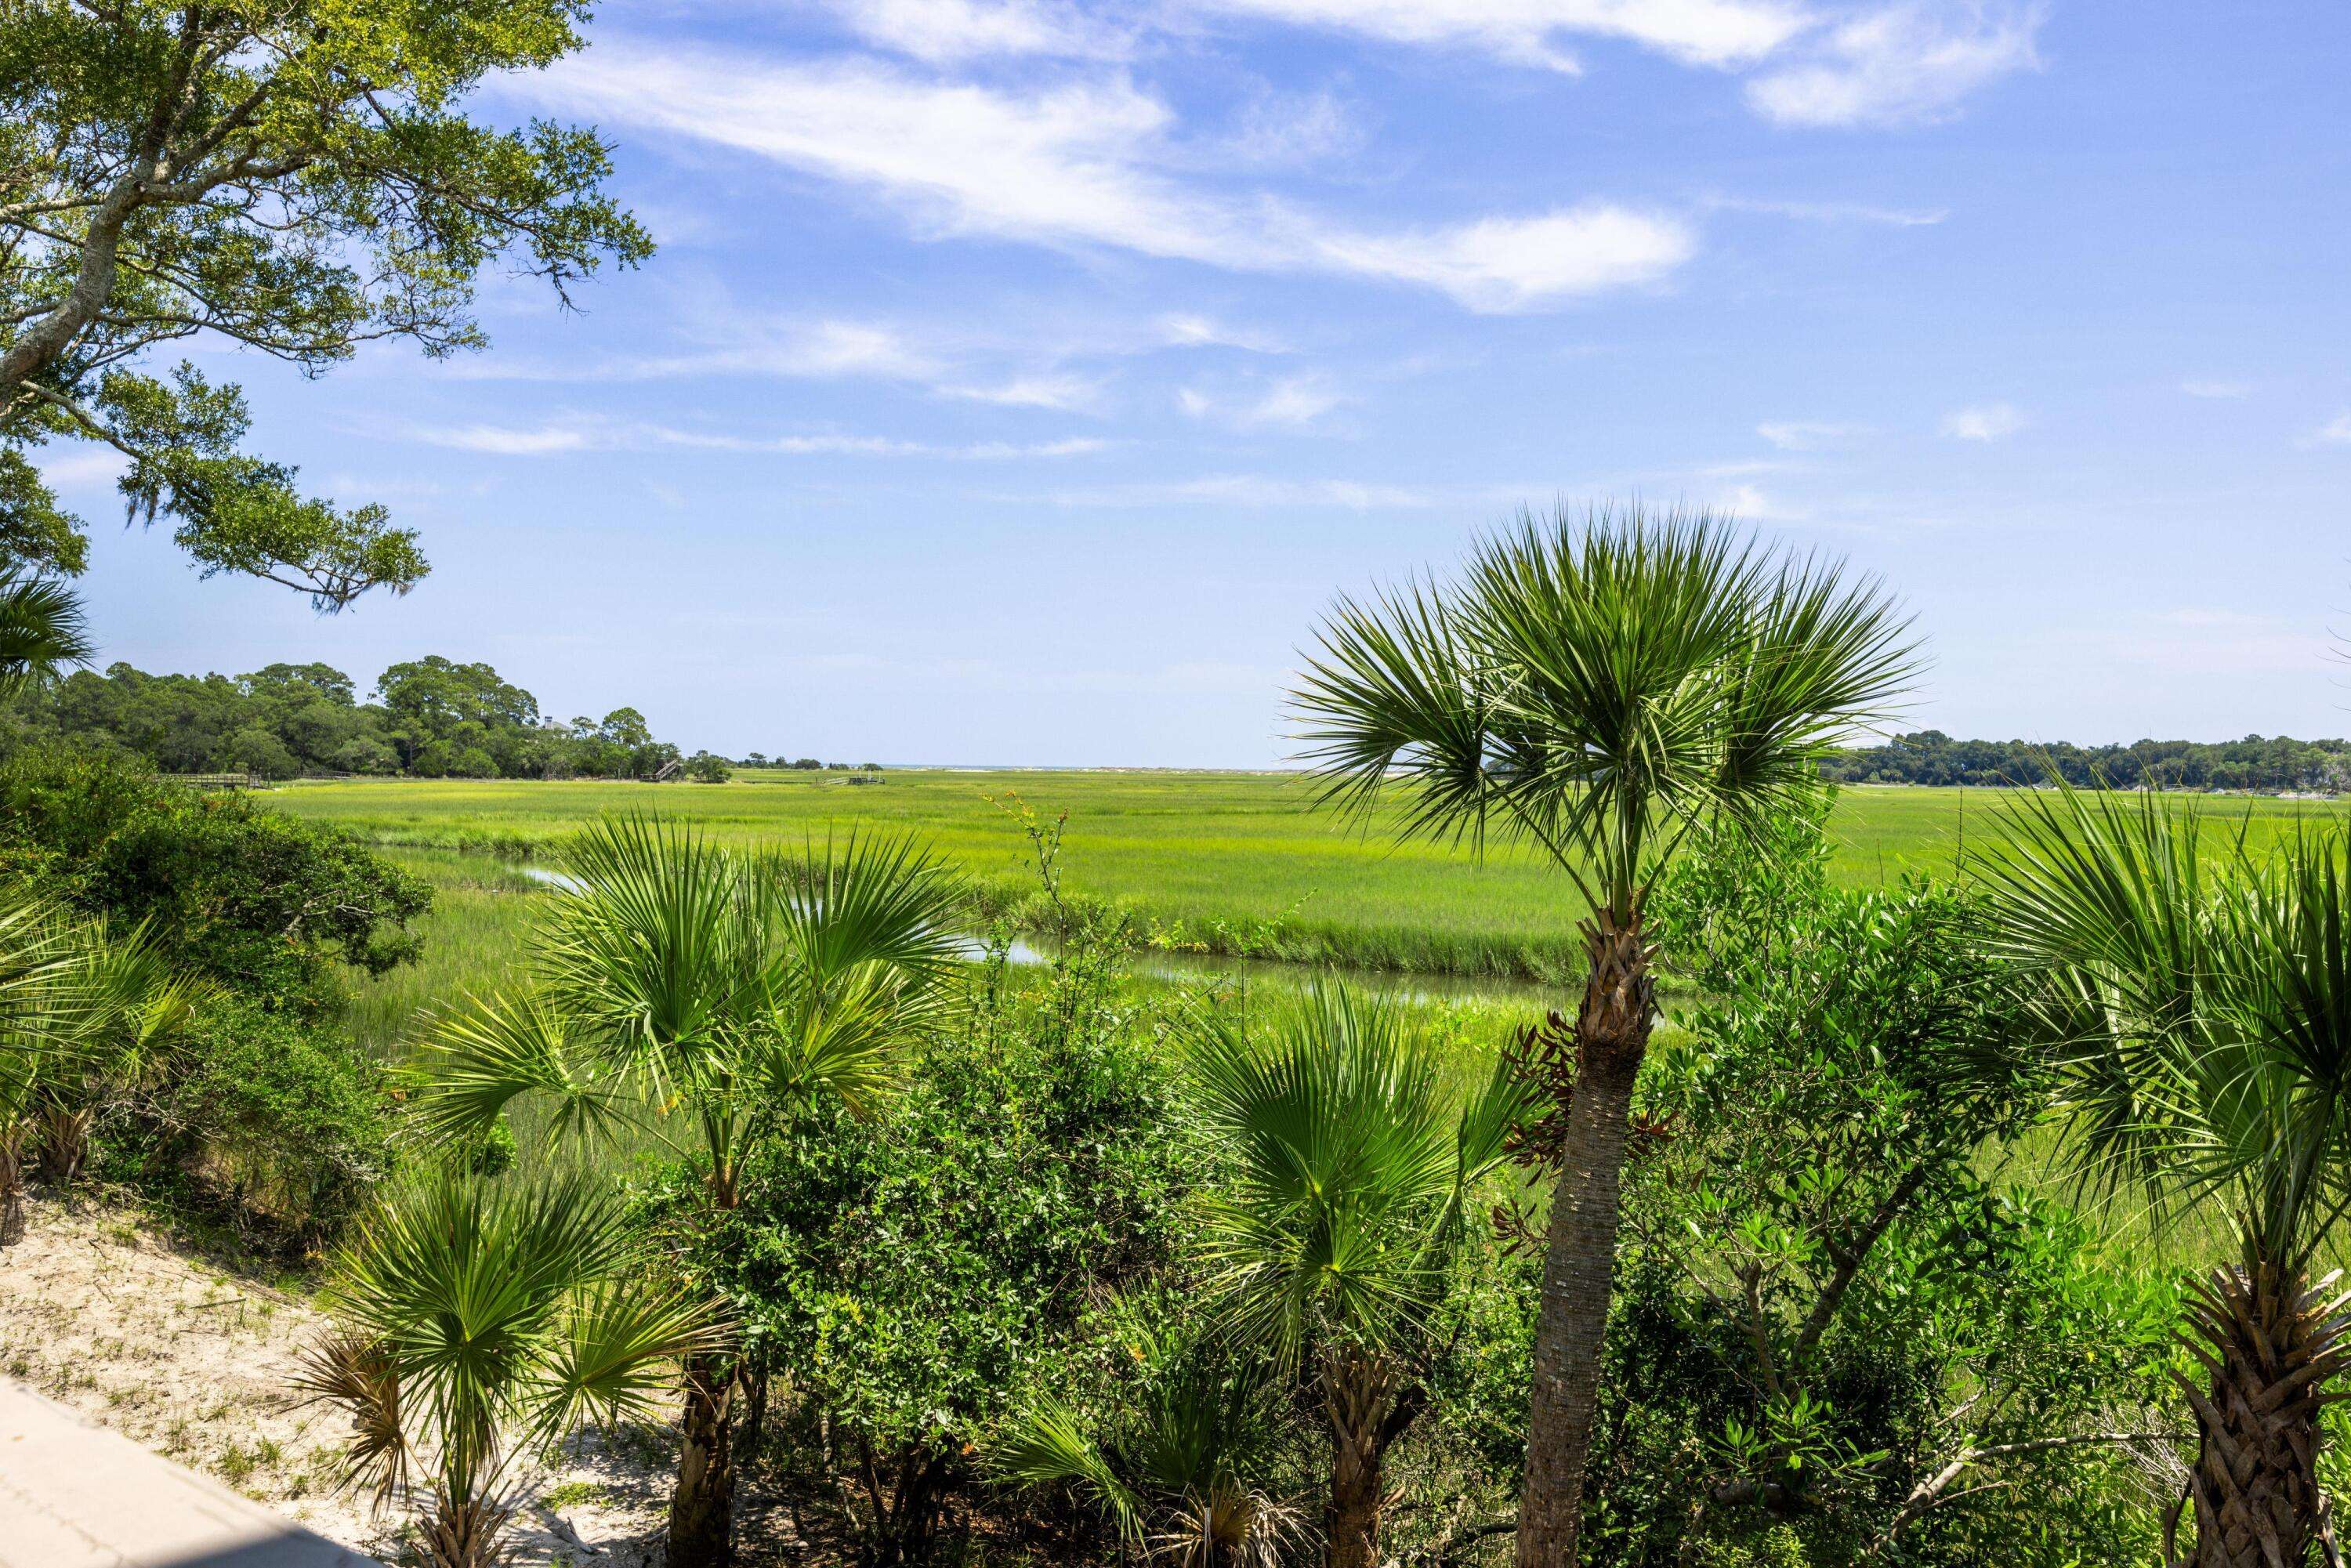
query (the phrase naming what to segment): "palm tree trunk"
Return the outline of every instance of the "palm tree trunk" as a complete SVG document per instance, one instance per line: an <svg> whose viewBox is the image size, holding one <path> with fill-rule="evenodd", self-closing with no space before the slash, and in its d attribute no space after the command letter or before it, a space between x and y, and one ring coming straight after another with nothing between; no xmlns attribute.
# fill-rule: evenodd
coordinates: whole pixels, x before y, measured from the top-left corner
<svg viewBox="0 0 2351 1568"><path fill-rule="evenodd" d="M78 1181L87 1166L92 1112L55 1103L45 1110L41 1125L41 1163L44 1175L60 1187Z"/></svg>
<svg viewBox="0 0 2351 1568"><path fill-rule="evenodd" d="M1395 1368L1384 1358L1345 1350L1335 1354L1323 1369L1322 1385L1332 1439L1331 1473L1325 1513L1326 1568L1375 1568L1384 1491L1384 1454L1391 1437L1389 1419L1395 1388Z"/></svg>
<svg viewBox="0 0 2351 1568"><path fill-rule="evenodd" d="M25 1230L23 1144L21 1125L0 1121L0 1248L12 1246L21 1239Z"/></svg>
<svg viewBox="0 0 2351 1568"><path fill-rule="evenodd" d="M452 1493L445 1481L437 1481L418 1526L420 1554L426 1568L498 1568L508 1557L503 1540L514 1511L486 1499Z"/></svg>
<svg viewBox="0 0 2351 1568"><path fill-rule="evenodd" d="M683 1440L678 1478L671 1503L665 1559L668 1568L731 1568L733 1562L732 1524L735 1473L731 1451L731 1401L736 1375L731 1359L704 1354L688 1360L685 1369L685 1400L680 1424Z"/></svg>
<svg viewBox="0 0 2351 1568"><path fill-rule="evenodd" d="M1519 1568L1574 1568L1583 1482L1596 1407L1601 1354L1613 1284L1622 1167L1627 1146L1631 1096L1655 1018L1652 956L1637 915L1620 927L1604 912L1583 926L1590 966L1576 1023L1577 1074L1558 1154L1535 1344L1525 1480L1516 1534Z"/></svg>
<svg viewBox="0 0 2351 1568"><path fill-rule="evenodd" d="M2299 1271L2250 1253L2244 1265L2224 1265L2191 1283L2187 1316L2211 1385L2209 1396L2183 1381L2199 1428L2199 1449L2184 1500L2195 1503L2193 1554L2179 1558L2167 1534L2167 1560L2192 1568L2302 1568L2323 1525L2316 1471L2325 1385L2346 1364L2346 1322L2325 1295L2333 1279L2312 1287Z"/></svg>

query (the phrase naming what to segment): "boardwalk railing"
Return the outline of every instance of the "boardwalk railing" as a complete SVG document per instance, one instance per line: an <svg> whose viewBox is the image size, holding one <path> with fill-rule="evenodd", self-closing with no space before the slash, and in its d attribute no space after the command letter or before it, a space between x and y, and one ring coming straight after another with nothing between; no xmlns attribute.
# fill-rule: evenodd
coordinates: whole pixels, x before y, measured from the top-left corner
<svg viewBox="0 0 2351 1568"><path fill-rule="evenodd" d="M161 778L193 788L205 789L256 789L270 788L269 781L256 773L203 773L199 774L162 774Z"/></svg>

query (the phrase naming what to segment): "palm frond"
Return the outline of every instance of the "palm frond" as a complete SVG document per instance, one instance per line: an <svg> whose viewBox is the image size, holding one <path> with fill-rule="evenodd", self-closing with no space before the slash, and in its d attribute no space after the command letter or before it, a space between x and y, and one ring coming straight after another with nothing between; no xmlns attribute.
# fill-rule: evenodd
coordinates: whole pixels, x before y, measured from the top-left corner
<svg viewBox="0 0 2351 1568"><path fill-rule="evenodd" d="M430 1442L410 1444L434 1452L455 1492L477 1496L501 1467L501 1428L535 1424L537 1401L559 1384L545 1370L560 1360L571 1300L624 1270L632 1256L630 1235L616 1198L579 1172L530 1183L484 1181L443 1169L414 1179L383 1199L336 1264L329 1291L329 1311L344 1329L382 1346L409 1419L422 1422Z"/></svg>
<svg viewBox="0 0 2351 1568"><path fill-rule="evenodd" d="M1414 1333L1434 1298L1464 1182L1463 1156L1499 1143L1496 1103L1485 1097L1467 1109L1442 1090L1438 1058L1397 1008L1332 981L1274 1009L1267 1027L1256 1030L1228 1014L1203 1019L1189 1057L1203 1122L1231 1158L1231 1177L1207 1205L1204 1252L1216 1279L1217 1311L1235 1336L1266 1344L1292 1364L1326 1331L1377 1343Z"/></svg>
<svg viewBox="0 0 2351 1568"><path fill-rule="evenodd" d="M2305 1264L2346 1207L2342 1155L2351 1151L2351 964L2344 947L2351 846L2335 831L2290 837L2269 863L2253 862L2241 835L2215 871L2200 845L2198 814L2160 797L2057 789L2013 806L2004 850L1981 862L2003 941L2040 976L2039 1017L2064 1077L2061 1103L2077 1125L2086 1176L2109 1187L2124 1180L2191 1202L2222 1192L2265 1257Z"/></svg>
<svg viewBox="0 0 2351 1568"><path fill-rule="evenodd" d="M870 971L885 970L904 977L909 996L928 992L951 973L961 956L954 925L968 894L963 877L912 839L866 832L852 835L841 846L810 847L796 857L768 856L763 872L769 885L781 892L778 927L808 982L819 992Z"/></svg>
<svg viewBox="0 0 2351 1568"><path fill-rule="evenodd" d="M983 1463L998 1480L1017 1485L1069 1487L1082 1492L1107 1513L1125 1538L1139 1544L1144 1537L1144 1512L1141 1500L1120 1478L1076 1412L1063 1402L1039 1398L1018 1407L999 1423L983 1450Z"/></svg>
<svg viewBox="0 0 2351 1568"><path fill-rule="evenodd" d="M1593 510L1578 516L1562 508L1543 520L1530 514L1475 547L1458 580L1339 602L1291 699L1322 798L1362 811L1393 797L1404 832L1481 842L1493 831L1533 840L1573 875L1593 904L1629 915L1682 827L1706 812L1751 813L1814 779L1822 752L1901 695L1917 665L1907 625L1877 583L1851 581L1836 563L1785 560L1708 514Z"/></svg>
<svg viewBox="0 0 2351 1568"><path fill-rule="evenodd" d="M398 1372L390 1350L381 1340L361 1330L331 1330L299 1353L291 1386L302 1404L325 1403L343 1411L352 1425L346 1447L343 1485L366 1485L381 1511L405 1483L413 1459L402 1422Z"/></svg>
<svg viewBox="0 0 2351 1568"><path fill-rule="evenodd" d="M449 1148L486 1136L512 1103L528 1094L544 1095L554 1103L548 1128L554 1137L591 1142L611 1136L637 1106L594 1052L580 1050L570 1038L569 1019L539 991L513 996L467 997L460 1007L435 1019L404 1066L403 1076L410 1087L410 1126L428 1147Z"/></svg>
<svg viewBox="0 0 2351 1568"><path fill-rule="evenodd" d="M538 1373L532 1435L541 1445L550 1445L586 1421L609 1429L651 1414L674 1383L675 1367L689 1357L716 1353L729 1342L728 1327L710 1301L639 1275L597 1282L574 1300Z"/></svg>
<svg viewBox="0 0 2351 1568"><path fill-rule="evenodd" d="M645 813L601 820L568 844L563 861L577 887L557 904L540 961L551 1001L626 1051L649 1072L674 1072L705 1044L728 1009L759 978L755 920L739 863L704 834Z"/></svg>
<svg viewBox="0 0 2351 1568"><path fill-rule="evenodd" d="M49 683L68 666L89 664L95 653L79 598L60 580L12 569L0 570L0 697Z"/></svg>

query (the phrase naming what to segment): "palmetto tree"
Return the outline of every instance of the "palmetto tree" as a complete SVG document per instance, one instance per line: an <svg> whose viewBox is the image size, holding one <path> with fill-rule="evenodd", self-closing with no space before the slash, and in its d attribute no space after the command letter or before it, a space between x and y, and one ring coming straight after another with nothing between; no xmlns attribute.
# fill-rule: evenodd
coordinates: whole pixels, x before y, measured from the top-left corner
<svg viewBox="0 0 2351 1568"><path fill-rule="evenodd" d="M1448 1092L1441 1058L1393 1006L1332 983L1276 1011L1270 1029L1254 1030L1230 1011L1208 1017L1191 1064L1207 1129L1229 1163L1207 1210L1204 1246L1213 1279L1213 1315L1221 1331L1310 1379L1321 1397L1331 1449L1325 1529L1330 1568L1370 1568L1377 1563L1386 1454L1422 1409L1434 1321L1452 1278L1471 1189L1504 1159L1504 1138L1520 1112L1522 1091L1499 1069L1469 1096Z"/></svg>
<svg viewBox="0 0 2351 1568"><path fill-rule="evenodd" d="M45 1045L30 1073L26 1104L45 1175L60 1185L78 1179L88 1164L92 1124L112 1097L147 1080L195 1018L213 988L204 981L177 969L150 927L141 925L118 936L99 922L60 932L65 956L44 996L37 1029Z"/></svg>
<svg viewBox="0 0 2351 1568"><path fill-rule="evenodd" d="M1489 836L1529 841L1556 864L1579 897L1587 967L1576 1019L1574 1082L1549 1086L1566 1107L1558 1147L1531 1394L1527 1476L1516 1535L1525 1568L1573 1563L1613 1266L1631 1096L1656 1015L1646 897L1689 825L1707 817L1758 818L1790 797L1817 789L1822 752L1901 694L1916 668L1906 624L1875 580L1852 581L1839 563L1768 552L1709 515L1653 517L1636 509L1521 519L1478 546L1455 581L1411 584L1340 604L1325 622L1294 697L1326 801L1366 811L1393 800L1397 831L1482 845Z"/></svg>
<svg viewBox="0 0 2351 1568"><path fill-rule="evenodd" d="M16 569L0 569L0 697L11 696L29 686L45 684L68 666L87 663L94 653L78 598L55 579L27 574Z"/></svg>
<svg viewBox="0 0 2351 1568"><path fill-rule="evenodd" d="M414 1062L418 1124L432 1141L457 1145L487 1134L508 1105L526 1096L547 1102L556 1134L594 1136L630 1118L660 1131L684 1126L714 1211L737 1207L743 1170L760 1145L813 1103L831 1097L857 1111L890 1086L904 1048L936 1020L958 952L953 924L965 894L960 879L906 841L870 836L798 854L731 852L695 832L643 817L607 821L580 836L566 858L574 890L555 899L526 989L475 1002L441 1021ZM732 1561L734 1360L716 1350L686 1359L682 1464L671 1511L667 1559L673 1568L707 1568Z"/></svg>
<svg viewBox="0 0 2351 1568"><path fill-rule="evenodd" d="M334 1264L327 1301L336 1326L307 1353L298 1389L350 1415L349 1476L372 1486L380 1508L406 1490L417 1496L419 1552L427 1568L489 1568L506 1559L501 1541L512 1513L507 1469L516 1453L547 1449L590 1420L608 1427L651 1412L681 1359L715 1349L722 1333L707 1302L653 1280L615 1197L576 1174L534 1184L488 1181L444 1169L386 1198Z"/></svg>
<svg viewBox="0 0 2351 1568"><path fill-rule="evenodd" d="M2194 1502L2195 1539L2184 1559L2175 1551L2176 1511L2167 1531L2167 1557L2201 1568L2299 1567L2325 1526L2315 1469L2323 1404L2343 1396L2328 1385L2351 1359L2341 1301L2311 1273L2351 1199L2351 842L2336 829L2296 838L2258 865L2239 842L2206 855L2196 815L2155 797L2065 791L2024 798L1998 858L1983 862L2001 927L2015 955L2038 967L2042 1012L2064 1077L2061 1103L2074 1125L2069 1146L2094 1179L2226 1214L2238 1256L2189 1282L2185 1338L2207 1381L2181 1381L2201 1439L2182 1503Z"/></svg>
<svg viewBox="0 0 2351 1568"><path fill-rule="evenodd" d="M18 887L0 891L0 1247L12 1244L20 1238L23 1223L23 1166L34 1129L33 1115L43 1072L59 1048L57 998L81 950L76 929L58 918L51 906Z"/></svg>
<svg viewBox="0 0 2351 1568"><path fill-rule="evenodd" d="M1096 1422L1065 1401L1040 1398L1014 1411L987 1439L986 1461L997 1478L1019 1484L1069 1488L1091 1500L1113 1519L1124 1539L1182 1568L1274 1568L1300 1532L1297 1511L1257 1483L1257 1467L1272 1447L1278 1419L1268 1364L1262 1357L1221 1355L1205 1340L1154 1357L1135 1407Z"/></svg>

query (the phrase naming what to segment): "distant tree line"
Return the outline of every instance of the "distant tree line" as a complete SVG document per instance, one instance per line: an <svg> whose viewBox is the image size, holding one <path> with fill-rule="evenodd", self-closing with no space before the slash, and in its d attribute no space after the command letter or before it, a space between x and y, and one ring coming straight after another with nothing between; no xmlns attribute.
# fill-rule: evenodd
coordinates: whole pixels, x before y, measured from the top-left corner
<svg viewBox="0 0 2351 1568"><path fill-rule="evenodd" d="M673 763L686 762L694 778L725 777L724 768L682 758L678 747L654 738L643 716L632 706L563 722L544 715L532 694L503 679L486 663L463 664L433 655L391 665L362 702L350 677L325 664L277 664L235 677L148 674L119 662L101 674L85 671L21 696L0 712L0 738L16 743L56 740L137 755L165 773L241 771L279 779L312 773L402 774L427 778L655 778Z"/></svg>
<svg viewBox="0 0 2351 1568"><path fill-rule="evenodd" d="M789 759L779 756L771 758L762 752L751 751L738 764L747 768L815 771L846 771L878 772L883 770L883 764L870 761L854 766L841 762L825 762L810 756Z"/></svg>
<svg viewBox="0 0 2351 1568"><path fill-rule="evenodd" d="M2062 742L1960 740L1933 729L1894 737L1884 745L1843 750L1823 765L1827 778L1838 783L1896 783L1938 786L2032 786L2062 779L2077 786L2270 791L2351 790L2351 744L2340 738L2310 740L2253 735L2228 743L2141 739L2133 743L2086 747Z"/></svg>

